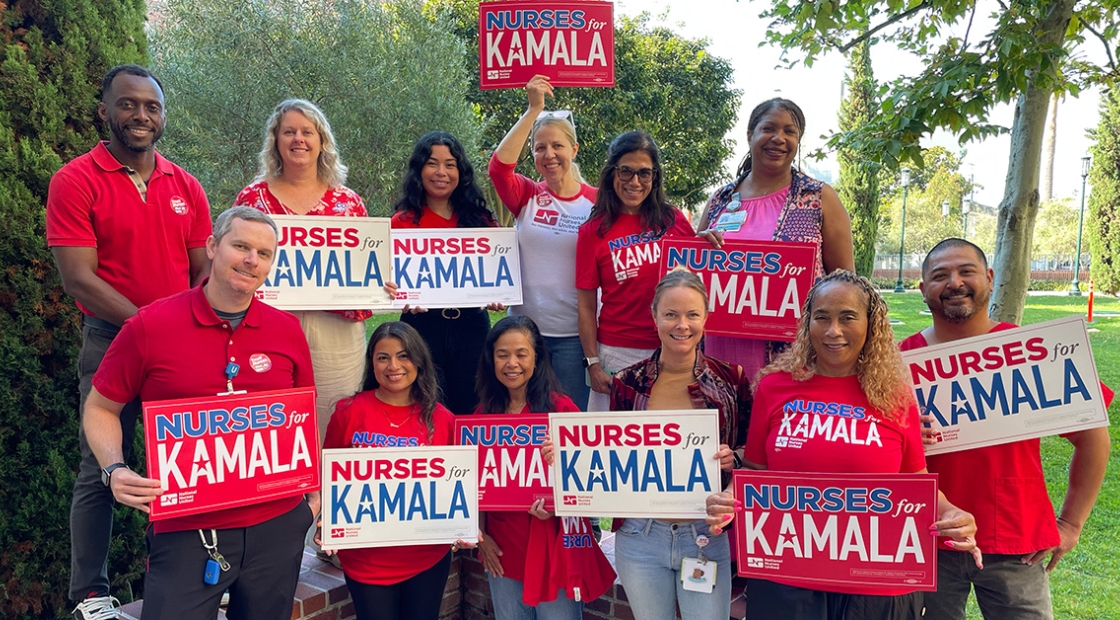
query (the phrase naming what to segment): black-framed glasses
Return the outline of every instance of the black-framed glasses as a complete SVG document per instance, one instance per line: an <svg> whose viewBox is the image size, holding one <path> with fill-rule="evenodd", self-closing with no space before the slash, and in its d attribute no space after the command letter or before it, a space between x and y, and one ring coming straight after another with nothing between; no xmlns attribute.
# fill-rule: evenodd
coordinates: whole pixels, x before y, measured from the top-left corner
<svg viewBox="0 0 1120 620"><path fill-rule="evenodd" d="M615 172L621 182L630 182L636 174L642 183L650 182L654 174L654 168L646 168L636 169L625 166L615 166Z"/></svg>

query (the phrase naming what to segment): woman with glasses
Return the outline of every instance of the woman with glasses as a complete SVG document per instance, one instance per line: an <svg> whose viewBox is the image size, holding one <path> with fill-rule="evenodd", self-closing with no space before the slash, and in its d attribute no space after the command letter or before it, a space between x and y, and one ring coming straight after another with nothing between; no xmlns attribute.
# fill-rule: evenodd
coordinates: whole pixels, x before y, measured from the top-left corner
<svg viewBox="0 0 1120 620"><path fill-rule="evenodd" d="M539 327L564 392L582 409L587 405L588 389L582 364L583 351L579 338L575 274L577 231L591 211L597 190L584 182L575 160L579 147L574 126L567 117L544 113L545 98L554 94L547 76L536 75L527 84L528 108L507 134L493 154L489 164L489 176L498 196L515 217L522 269L523 305L510 308L510 315L530 317ZM515 168L528 139L535 169L542 180L538 182L516 173Z"/></svg>
<svg viewBox="0 0 1120 620"><path fill-rule="evenodd" d="M579 228L576 257L576 287L578 291L578 327L591 389L587 411L606 411L609 407L609 397L613 373L649 357L660 344L655 324L648 308L658 281L662 239L667 236L695 236L693 229L681 211L669 203L664 192L659 150L653 138L647 133L632 130L616 137L609 147L607 161L600 175L599 191L588 221ZM601 308L596 312L601 293Z"/></svg>
<svg viewBox="0 0 1120 620"><path fill-rule="evenodd" d="M724 241L786 241L817 243L816 259L811 267L816 280L838 268L854 270L853 245L850 220L835 191L827 184L807 176L793 166L805 128L805 116L793 101L776 98L760 103L751 113L748 123L749 151L741 163L734 181L716 191L697 221L701 236L707 238L715 247L721 247ZM711 335L706 339L705 351L717 358L740 364L752 378L781 344L758 340Z"/></svg>

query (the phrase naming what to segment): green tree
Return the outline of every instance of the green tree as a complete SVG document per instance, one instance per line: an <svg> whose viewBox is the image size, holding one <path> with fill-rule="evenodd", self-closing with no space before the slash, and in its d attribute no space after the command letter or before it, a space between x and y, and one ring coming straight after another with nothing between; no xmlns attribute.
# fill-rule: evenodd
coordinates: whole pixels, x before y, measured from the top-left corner
<svg viewBox="0 0 1120 620"><path fill-rule="evenodd" d="M843 144L872 154L889 167L920 159L920 139L939 128L955 133L963 143L1007 131L989 121L989 113L1000 103L1015 102L1007 183L998 214L996 250L992 262L996 275L993 309L996 319L1019 322L1029 281L1029 259L1039 201L1038 186L1043 134L1049 98L1054 92L1077 94L1085 85L1103 81L1117 69L1113 60L1118 31L1116 16L1120 4L1114 0L1088 2L1019 0L1004 2L981 22L975 21L979 3L966 0L822 0L810 3L797 0L774 0L764 16L770 19L769 41L800 54L790 54L789 63L811 63L829 50L847 51L871 36L917 56L923 68L918 74L895 79L871 123L833 136L831 145ZM1089 36L1103 44L1108 60L1106 65L1093 64L1079 48ZM986 24L983 32L972 31L980 23Z"/></svg>
<svg viewBox="0 0 1120 620"><path fill-rule="evenodd" d="M588 183L596 184L610 141L621 132L637 129L651 133L661 148L665 187L671 201L683 207L695 207L707 198L706 189L726 180L722 163L732 153L732 142L724 137L736 121L741 92L732 88L733 70L729 62L709 53L707 39L689 40L664 27L651 27L648 13L634 18L615 16L615 88L557 88L555 99L548 102L550 108L573 110L580 143L579 160ZM454 23L453 29L467 44L466 56L472 67L469 81L463 85L463 94L482 111L487 123L484 145L493 150L527 107L524 89L480 90L478 86L478 0L428 0L427 10L434 21ZM530 158L520 162L518 171L535 178Z"/></svg>
<svg viewBox="0 0 1120 620"><path fill-rule="evenodd" d="M169 0L163 22L152 35L152 56L168 90L170 124L163 149L203 183L215 211L224 210L256 174L264 124L275 105L288 97L306 98L320 106L330 121L344 162L351 168L347 185L363 196L372 214L387 215L399 191L401 177L417 137L439 128L457 135L469 153L478 153L474 166L482 165L479 141L481 130L477 114L461 95L470 71L462 42L445 25L428 20L415 2L370 3L363 0L279 0L272 2L228 2L224 0Z"/></svg>
<svg viewBox="0 0 1120 620"><path fill-rule="evenodd" d="M1091 148L1092 164L1089 177L1091 192L1088 197L1088 211L1085 224L1085 236L1089 239L1088 247L1092 257L1090 275L1098 291L1110 293L1120 292L1120 89L1110 88L1102 96L1099 125L1089 135L1097 141Z"/></svg>
<svg viewBox="0 0 1120 620"><path fill-rule="evenodd" d="M69 504L78 461L76 357L80 339L79 318L73 300L66 296L45 241L45 199L50 176L67 161L92 148L99 136L93 120L103 74L116 63L143 63L146 55L143 0L17 0L0 3L0 39L5 47L0 67L0 240L0 399L0 557L0 616L7 618L62 617L68 613L69 557ZM130 586L142 569L143 520L137 510L118 510L117 529L110 555L109 573L114 582L114 594L126 600Z"/></svg>
<svg viewBox="0 0 1120 620"><path fill-rule="evenodd" d="M840 179L837 189L841 202L850 211L856 272L870 278L874 265L879 216L879 188L877 170L878 166L873 163L873 157L843 146L838 153ZM876 85L872 70L869 41L865 40L852 48L849 58L848 98L842 103L839 126L842 131L851 131L870 122L874 114Z"/></svg>
<svg viewBox="0 0 1120 620"><path fill-rule="evenodd" d="M1040 204L1032 251L1032 257L1059 255L1073 256L1076 251L1076 243L1079 212L1079 204L1068 198L1045 201Z"/></svg>
<svg viewBox="0 0 1120 620"><path fill-rule="evenodd" d="M932 171L924 188L913 184L907 190L905 229L905 254L915 253L923 254L945 237L963 237L961 205L968 186L967 180L954 169L943 167ZM900 229L902 197L901 190L892 195L883 210L877 246L881 253L897 254L901 233ZM947 201L949 211L948 216L944 214Z"/></svg>

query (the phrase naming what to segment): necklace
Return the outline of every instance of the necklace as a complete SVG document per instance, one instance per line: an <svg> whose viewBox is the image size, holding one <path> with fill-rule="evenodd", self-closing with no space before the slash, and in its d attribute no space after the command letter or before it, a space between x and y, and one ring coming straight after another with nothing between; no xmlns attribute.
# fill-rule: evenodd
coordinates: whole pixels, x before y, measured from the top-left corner
<svg viewBox="0 0 1120 620"><path fill-rule="evenodd" d="M392 419L390 418L386 408L383 407L378 409L392 428L396 429L402 427L412 419L412 411L410 410L405 419L398 423L394 423ZM385 402L378 394L378 398L385 406L393 406Z"/></svg>

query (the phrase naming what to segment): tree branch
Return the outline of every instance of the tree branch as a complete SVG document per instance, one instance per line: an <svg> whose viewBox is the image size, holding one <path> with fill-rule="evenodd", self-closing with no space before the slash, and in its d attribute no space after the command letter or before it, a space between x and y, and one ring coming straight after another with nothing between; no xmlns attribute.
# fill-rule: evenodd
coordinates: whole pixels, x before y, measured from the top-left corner
<svg viewBox="0 0 1120 620"><path fill-rule="evenodd" d="M879 31L893 24L903 20L913 15L923 9L931 6L929 0L925 0L914 7L887 20L850 41L846 44L838 48L841 53L846 53L855 46L872 36Z"/></svg>
<svg viewBox="0 0 1120 620"><path fill-rule="evenodd" d="M962 42L961 53L968 49L968 40L977 8L977 4L975 0L972 1L972 9L970 12L968 24Z"/></svg>
<svg viewBox="0 0 1120 620"><path fill-rule="evenodd" d="M1085 28L1099 39L1105 49L1108 59L1108 65L1114 73L1116 69L1111 49L1108 42L1102 34L1092 27L1089 23L1082 21L1081 23Z"/></svg>

